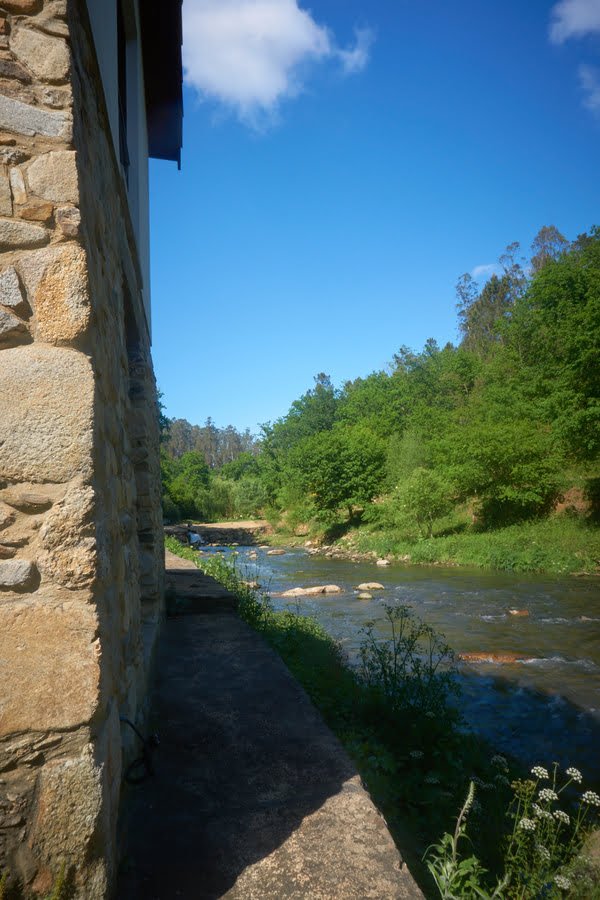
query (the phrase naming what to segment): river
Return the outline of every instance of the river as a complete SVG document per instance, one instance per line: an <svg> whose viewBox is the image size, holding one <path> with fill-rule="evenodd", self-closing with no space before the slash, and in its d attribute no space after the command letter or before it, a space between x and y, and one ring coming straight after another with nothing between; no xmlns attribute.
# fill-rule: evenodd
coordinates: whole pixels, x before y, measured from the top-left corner
<svg viewBox="0 0 600 900"><path fill-rule="evenodd" d="M275 609L289 608L315 616L328 632L342 643L352 660L361 641L361 630L367 621L380 621L382 637L385 633L382 608L385 603L403 603L444 635L457 654L492 654L516 657L515 662L460 662L462 690L461 709L469 725L488 737L498 751L510 752L527 763L575 765L596 785L600 780L600 581L592 577L570 578L490 572L474 569L392 565L388 567L311 555L303 550L291 550L280 556L269 556L265 550L239 547L239 564L244 577L258 580L273 595L297 586L338 584L344 592L290 600L273 597ZM356 586L363 582L378 582L385 587L368 600L358 600ZM253 552L259 552L256 561L248 556Z"/></svg>

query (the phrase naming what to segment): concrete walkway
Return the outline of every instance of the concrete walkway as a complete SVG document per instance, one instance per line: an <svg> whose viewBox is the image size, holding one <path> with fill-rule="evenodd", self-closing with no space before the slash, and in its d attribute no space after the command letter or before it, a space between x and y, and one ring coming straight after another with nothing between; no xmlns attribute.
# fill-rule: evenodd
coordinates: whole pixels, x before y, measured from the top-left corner
<svg viewBox="0 0 600 900"><path fill-rule="evenodd" d="M158 659L159 678L154 697L153 724L161 735L154 777L140 786L128 788L128 811L124 827L125 856L117 892L117 900L195 900L226 897L235 900L297 900L418 898L423 897L402 861L381 816L374 807L347 755L278 656L236 615L232 595L189 563L168 553L167 563L171 594L179 597L175 615L166 622Z"/></svg>

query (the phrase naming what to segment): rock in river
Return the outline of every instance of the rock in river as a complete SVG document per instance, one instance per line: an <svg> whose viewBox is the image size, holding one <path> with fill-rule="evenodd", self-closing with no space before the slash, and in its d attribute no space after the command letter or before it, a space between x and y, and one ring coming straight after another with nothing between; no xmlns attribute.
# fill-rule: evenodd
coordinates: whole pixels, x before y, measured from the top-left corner
<svg viewBox="0 0 600 900"><path fill-rule="evenodd" d="M314 596L322 594L340 593L344 591L342 588L336 585L318 585L320 586L299 587L288 590L280 594L279 596L285 598L290 598L304 596Z"/></svg>
<svg viewBox="0 0 600 900"><path fill-rule="evenodd" d="M376 582L365 582L367 583L362 583L357 586L357 590L361 591L384 590L384 585Z"/></svg>

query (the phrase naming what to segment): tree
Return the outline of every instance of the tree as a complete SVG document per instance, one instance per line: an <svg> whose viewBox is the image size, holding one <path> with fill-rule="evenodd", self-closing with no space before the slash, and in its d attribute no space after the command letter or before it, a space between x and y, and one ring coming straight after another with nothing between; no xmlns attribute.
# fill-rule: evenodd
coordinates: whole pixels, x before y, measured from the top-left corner
<svg viewBox="0 0 600 900"><path fill-rule="evenodd" d="M351 382L346 382L340 395L336 416L336 421L350 426L363 425L382 437L387 437L400 427L403 416L402 402L397 390L398 382L385 372L374 372L365 378L359 378Z"/></svg>
<svg viewBox="0 0 600 900"><path fill-rule="evenodd" d="M223 478L234 481L238 481L245 477L258 475L259 470L259 463L257 457L248 452L242 452L231 461L224 464L219 471L219 475Z"/></svg>
<svg viewBox="0 0 600 900"><path fill-rule="evenodd" d="M512 305L521 297L527 288L528 280L522 264L526 261L522 256L520 262L517 258L517 254L521 251L519 242L512 242L499 257L499 263L503 271L503 277L506 281L508 288L508 301Z"/></svg>
<svg viewBox="0 0 600 900"><path fill-rule="evenodd" d="M577 459L592 460L600 454L600 229L593 227L588 235L581 235L571 249L539 270L526 293L516 305L507 339L518 355L530 388L545 403L547 420L555 422L555 428L568 452Z"/></svg>
<svg viewBox="0 0 600 900"><path fill-rule="evenodd" d="M392 436L388 444L386 464L387 484L393 490L408 479L415 469L425 466L428 462L429 451L426 440L421 432L415 427L410 427L402 434L396 434Z"/></svg>
<svg viewBox="0 0 600 900"><path fill-rule="evenodd" d="M449 512L453 508L452 486L440 473L420 467L415 469L405 482L394 492L394 500L398 505L401 519L416 524L422 536L432 537L435 520Z"/></svg>
<svg viewBox="0 0 600 900"><path fill-rule="evenodd" d="M168 489L169 495L184 517L193 517L199 514L198 498L208 489L210 481L209 469L202 455L195 450L184 454L175 462L175 472Z"/></svg>
<svg viewBox="0 0 600 900"><path fill-rule="evenodd" d="M448 430L437 448L438 467L446 469L449 479L457 486L457 495L465 499L475 499L481 519L486 525L503 525L547 512L559 493L562 459L550 430L520 417L512 418L508 409L505 421L495 418L485 409L471 411L470 421L458 421Z"/></svg>
<svg viewBox="0 0 600 900"><path fill-rule="evenodd" d="M459 327L463 336L461 347L473 352L480 357L485 357L489 350L500 338L499 323L508 316L511 308L513 287L510 276L505 273L501 278L493 274L479 293L470 276L462 276L457 286Z"/></svg>
<svg viewBox="0 0 600 900"><path fill-rule="evenodd" d="M165 404L163 402L164 394L159 390L157 390L156 396L160 443L165 444L170 438L171 420L167 417Z"/></svg>
<svg viewBox="0 0 600 900"><path fill-rule="evenodd" d="M245 476L236 482L234 490L234 497L236 514L243 517L258 515L266 505L268 500L266 491L264 486L259 478L254 476Z"/></svg>
<svg viewBox="0 0 600 900"><path fill-rule="evenodd" d="M321 373L314 377L315 386L298 399L293 402L286 416L278 420L265 432L265 442L269 444L270 448L278 450L288 450L305 438L318 433L330 430L334 425L338 400L337 393L328 375Z"/></svg>
<svg viewBox="0 0 600 900"><path fill-rule="evenodd" d="M317 509L333 511L344 505L352 517L354 506L361 506L372 500L381 487L384 475L385 445L383 441L367 429L361 426L354 428L340 428L308 437L296 446L289 456L286 469L286 476L312 496Z"/></svg>
<svg viewBox="0 0 600 900"><path fill-rule="evenodd" d="M172 457L177 458L193 449L192 426L186 419L171 419L169 433L166 443L166 447L167 451Z"/></svg>
<svg viewBox="0 0 600 900"><path fill-rule="evenodd" d="M567 251L569 244L567 240L558 230L553 224L549 226L543 226L536 235L531 246L531 267L534 274L540 271L550 262L559 259L562 254Z"/></svg>

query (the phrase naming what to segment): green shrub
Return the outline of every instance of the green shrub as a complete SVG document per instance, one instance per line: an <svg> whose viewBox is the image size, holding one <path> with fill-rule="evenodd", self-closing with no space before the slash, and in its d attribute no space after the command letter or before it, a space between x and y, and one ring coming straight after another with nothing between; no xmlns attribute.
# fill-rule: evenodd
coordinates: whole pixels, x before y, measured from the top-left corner
<svg viewBox="0 0 600 900"><path fill-rule="evenodd" d="M239 517L251 517L260 514L268 499L266 490L259 477L246 475L238 480L235 485L233 494L235 514Z"/></svg>

